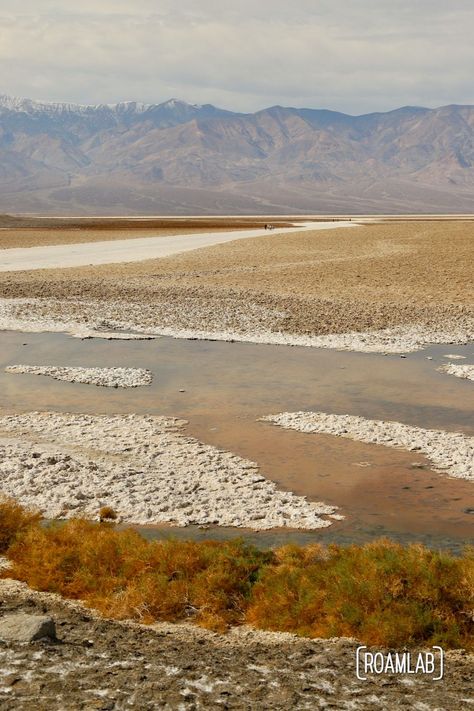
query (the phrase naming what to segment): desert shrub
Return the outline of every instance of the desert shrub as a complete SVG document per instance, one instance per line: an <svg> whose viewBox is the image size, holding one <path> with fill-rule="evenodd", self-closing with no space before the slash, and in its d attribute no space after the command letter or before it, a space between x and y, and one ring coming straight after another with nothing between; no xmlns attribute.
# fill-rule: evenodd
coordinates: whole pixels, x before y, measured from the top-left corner
<svg viewBox="0 0 474 711"><path fill-rule="evenodd" d="M39 512L23 507L10 498L1 496L0 499L0 553L5 553L9 547L16 538L27 530L32 527L38 526L41 516Z"/></svg>
<svg viewBox="0 0 474 711"><path fill-rule="evenodd" d="M117 530L113 524L74 520L46 527L39 525L39 515L25 510L9 500L0 503L0 540L14 566L2 575L25 581L33 588L81 600L108 616L120 619L130 618L144 622L190 619L199 624L217 630L245 622L263 629L294 632L309 637L354 636L365 644L398 647L422 644L440 644L445 647L474 647L474 548L467 549L462 557L430 550L420 545L402 546L387 540L381 540L362 546L284 546L273 552L263 552L239 540L226 542L148 541L132 530Z"/></svg>
<svg viewBox="0 0 474 711"><path fill-rule="evenodd" d="M13 565L10 575L26 582L35 589L59 593L67 597L81 599L109 616L119 618L133 618L148 622L155 620L177 620L192 617L200 624L221 630L229 624L241 622L258 570L271 556L239 541L225 543L181 541L149 542L132 530L118 531L108 525L98 525L82 520L73 520L63 525L29 530L10 549L8 553Z"/></svg>
<svg viewBox="0 0 474 711"><path fill-rule="evenodd" d="M99 518L100 522L109 521L115 521L118 517L117 513L112 507L108 506L102 506L99 511Z"/></svg>
<svg viewBox="0 0 474 711"><path fill-rule="evenodd" d="M474 557L470 551L460 558L427 549L420 545L402 546L385 539L361 546L330 546L326 552L314 550L312 555L284 548L277 553L278 563L265 568L253 590L246 618L249 623L265 629L296 632L301 635L313 637L354 636L368 644L394 646L419 643L440 644L447 646L472 645L474 596Z"/></svg>

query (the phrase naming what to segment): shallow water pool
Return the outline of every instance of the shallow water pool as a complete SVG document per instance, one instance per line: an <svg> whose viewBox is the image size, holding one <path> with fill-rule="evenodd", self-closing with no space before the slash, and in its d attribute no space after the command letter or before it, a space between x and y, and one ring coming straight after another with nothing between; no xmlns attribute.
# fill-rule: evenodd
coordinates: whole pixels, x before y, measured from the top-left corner
<svg viewBox="0 0 474 711"><path fill-rule="evenodd" d="M474 384L436 371L437 366L450 361L443 356L456 353L467 357L459 363L474 363L474 346L438 346L411 354L386 356L297 347L261 345L161 338L151 341L78 340L63 334L0 332L0 410L7 413L40 410L95 413L133 413L175 416L188 420L187 432L198 439L257 462L263 474L284 488L339 507L346 518L328 528L313 532L275 531L248 535L253 540L275 544L286 540L360 542L386 534L401 541L421 540L432 545L456 548L473 539L474 484L432 472L426 459L415 452L405 452L324 435L306 434L285 430L256 420L261 416L285 411L312 410L393 420L428 428L439 428L474 435ZM126 390L67 383L40 376L5 374L4 367L14 364L105 367L118 366L149 368L155 376L151 386ZM240 532L190 527L184 530L173 529L174 534L196 537L226 537ZM170 530L145 528L146 535L167 536Z"/></svg>

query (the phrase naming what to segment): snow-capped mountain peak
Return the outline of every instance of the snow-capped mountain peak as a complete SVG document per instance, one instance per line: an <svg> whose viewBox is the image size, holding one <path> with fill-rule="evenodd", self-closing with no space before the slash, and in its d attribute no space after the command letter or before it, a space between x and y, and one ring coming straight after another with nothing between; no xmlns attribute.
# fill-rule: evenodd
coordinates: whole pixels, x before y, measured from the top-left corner
<svg viewBox="0 0 474 711"><path fill-rule="evenodd" d="M85 114L89 115L97 113L120 114L140 114L153 109L164 109L168 111L198 111L202 109L201 105L188 103L182 100L174 98L160 104L154 104L132 101L124 101L116 103L98 104L81 104L62 102L53 102L28 99L2 94L0 98L0 111L7 111L20 112L28 114L46 114L50 115L65 114Z"/></svg>
<svg viewBox="0 0 474 711"><path fill-rule="evenodd" d="M127 101L111 104L84 105L80 104L63 102L53 102L28 99L6 95L0 95L0 109L31 114L36 113L57 114L66 113L89 114L99 111L106 111L116 113L141 113L149 109L153 105L132 101Z"/></svg>

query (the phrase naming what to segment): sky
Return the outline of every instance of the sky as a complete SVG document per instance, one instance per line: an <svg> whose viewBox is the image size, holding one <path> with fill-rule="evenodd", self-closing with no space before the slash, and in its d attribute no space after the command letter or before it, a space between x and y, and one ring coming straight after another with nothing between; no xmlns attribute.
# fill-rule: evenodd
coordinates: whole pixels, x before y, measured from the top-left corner
<svg viewBox="0 0 474 711"><path fill-rule="evenodd" d="M173 97L196 103L212 103L225 109L249 112L273 105L332 109L354 114L388 110L407 105L434 107L451 103L474 104L474 2L470 0L341 0L162 0L0 0L0 93L36 99L96 104L128 100L159 103Z"/></svg>

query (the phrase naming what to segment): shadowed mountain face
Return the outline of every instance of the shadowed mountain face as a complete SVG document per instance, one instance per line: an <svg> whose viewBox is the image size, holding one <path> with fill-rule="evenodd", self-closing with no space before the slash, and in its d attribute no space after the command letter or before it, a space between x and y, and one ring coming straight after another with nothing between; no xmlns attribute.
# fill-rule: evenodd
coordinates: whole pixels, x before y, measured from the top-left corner
<svg viewBox="0 0 474 711"><path fill-rule="evenodd" d="M0 211L74 214L281 213L474 212L474 106L448 106L433 110L409 106L386 113L351 116L333 111L274 107L252 114L237 114L208 105L198 106L175 100L158 105L130 103L92 106L49 104L0 96Z"/></svg>

